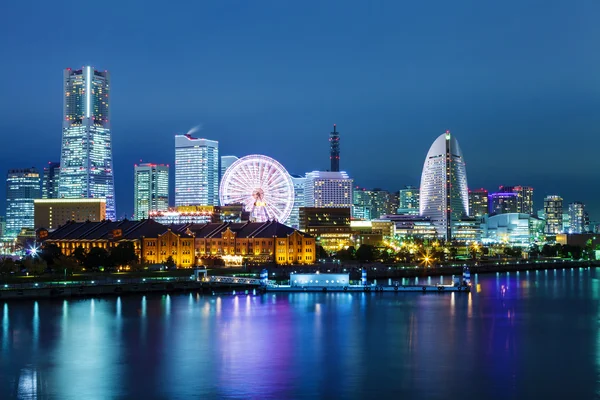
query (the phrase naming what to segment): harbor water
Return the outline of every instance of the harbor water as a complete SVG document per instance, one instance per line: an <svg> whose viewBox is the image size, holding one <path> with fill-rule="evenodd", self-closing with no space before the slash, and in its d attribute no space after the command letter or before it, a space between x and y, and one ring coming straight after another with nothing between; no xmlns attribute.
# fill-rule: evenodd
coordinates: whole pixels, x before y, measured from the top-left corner
<svg viewBox="0 0 600 400"><path fill-rule="evenodd" d="M217 399L409 398L428 399L476 398L487 399L593 399L600 394L600 269L575 269L493 274L472 277L472 293L270 293L259 295L148 294L81 299L0 302L0 398L49 399ZM420 283L439 284L439 277L420 279Z"/></svg>

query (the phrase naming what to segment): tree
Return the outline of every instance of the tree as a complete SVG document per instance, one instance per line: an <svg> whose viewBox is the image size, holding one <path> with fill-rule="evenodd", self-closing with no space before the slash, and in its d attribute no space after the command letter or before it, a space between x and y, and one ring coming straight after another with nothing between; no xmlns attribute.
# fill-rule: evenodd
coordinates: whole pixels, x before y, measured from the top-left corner
<svg viewBox="0 0 600 400"><path fill-rule="evenodd" d="M34 276L38 276L42 274L46 270L47 266L46 262L42 259L37 257L26 257L22 262L22 267L26 269L28 273Z"/></svg>
<svg viewBox="0 0 600 400"><path fill-rule="evenodd" d="M18 267L17 265L12 258L8 257L4 257L0 259L0 272L3 274L9 274L14 273L18 271Z"/></svg>
<svg viewBox="0 0 600 400"><path fill-rule="evenodd" d="M57 272L63 273L63 272L67 275L71 276L75 273L81 272L81 267L74 257L69 257L62 255L55 261L55 268L59 271Z"/></svg>
<svg viewBox="0 0 600 400"><path fill-rule="evenodd" d="M329 257L329 255L324 249L321 245L316 245L316 251L317 259L324 259Z"/></svg>
<svg viewBox="0 0 600 400"><path fill-rule="evenodd" d="M72 255L79 264L84 265L86 261L86 253L85 249L81 246L77 246L74 250Z"/></svg>
<svg viewBox="0 0 600 400"><path fill-rule="evenodd" d="M458 249L455 247L451 247L449 251L450 253L450 259L455 261L458 253Z"/></svg>
<svg viewBox="0 0 600 400"><path fill-rule="evenodd" d="M176 266L176 264L172 256L170 256L163 262L164 266L168 269L174 269Z"/></svg>
<svg viewBox="0 0 600 400"><path fill-rule="evenodd" d="M362 244L358 249L356 253L356 256L359 261L364 262L368 262L373 260L374 259L375 251L374 247L370 245Z"/></svg>
<svg viewBox="0 0 600 400"><path fill-rule="evenodd" d="M355 258L355 254L356 252L354 247L350 246L348 249L344 249L340 250L336 253L336 257L340 259L342 261L347 261L352 260Z"/></svg>
<svg viewBox="0 0 600 400"><path fill-rule="evenodd" d="M84 262L85 267L93 270L97 270L101 267L106 267L110 265L110 261L109 253L105 249L98 247L92 247L86 255Z"/></svg>
<svg viewBox="0 0 600 400"><path fill-rule="evenodd" d="M122 242L115 248L113 248L110 254L111 264L118 266L128 266L139 260L135 252L134 244L131 242Z"/></svg>
<svg viewBox="0 0 600 400"><path fill-rule="evenodd" d="M62 251L56 244L52 243L48 243L43 246L43 248L40 253L40 257L45 261L47 265L51 266L54 265L56 260L62 255Z"/></svg>

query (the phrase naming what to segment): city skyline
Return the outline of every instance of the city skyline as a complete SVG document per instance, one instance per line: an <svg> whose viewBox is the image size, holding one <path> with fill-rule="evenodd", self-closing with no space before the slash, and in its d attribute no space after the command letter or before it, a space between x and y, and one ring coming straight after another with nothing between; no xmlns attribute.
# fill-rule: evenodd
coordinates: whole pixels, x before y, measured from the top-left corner
<svg viewBox="0 0 600 400"><path fill-rule="evenodd" d="M16 17L0 28L15 38L2 49L21 61L16 69L9 62L0 67L1 85L5 93L19 93L19 102L6 95L0 101L0 134L30 139L12 143L14 150L0 160L0 169L42 167L60 155L60 71L70 65L90 65L109 70L113 76L112 110L113 151L118 217L133 215L133 178L130 168L140 160L174 165L174 158L169 149L174 135L202 122L204 128L199 135L221 142L220 154L264 154L279 160L292 175L329 168L329 151L326 140L334 122L342 133L341 166L359 186L397 191L406 185L417 186L429 137L448 129L460 137L464 153L468 155L469 186L493 191L500 185L528 185L535 188L535 209L540 209L546 195L559 194L566 202L583 201L595 221L600 213L600 196L594 183L596 136L589 133L600 121L595 111L600 103L594 71L600 60L593 50L595 33L599 29L592 20L597 4L576 9L577 18L563 21L567 6L556 3L541 16L536 6L510 2L495 6L492 20L484 10L438 4L440 14L430 15L429 8L419 4L339 7L330 3L314 14L302 12L300 19L291 5L281 5L265 14L246 7L218 25L211 19L220 12L217 6L194 6L164 39L142 22L111 25L102 37L87 37L88 46L65 48L62 38L74 35L74 26L50 21L65 21L66 5L42 5L26 20ZM282 26L300 27L307 23L320 27L313 35L301 35ZM397 15L412 15L426 24L391 24ZM334 28L325 23L333 16L363 24L343 24ZM149 9L145 21L161 22L166 15ZM173 65L182 70L199 71L192 74L164 74ZM11 4L9 13L28 15L21 4ZM107 9L127 10L128 6L107 2ZM201 45L203 63L189 49ZM201 15L202 27L195 29L193 15ZM248 68L239 68L238 58L249 62ZM213 32L215 41L206 41L203 35ZM339 61L331 64L321 62L332 56ZM133 29L142 36L130 37L127 29ZM5 210L5 192L1 192L1 208ZM557 164L548 175L548 160ZM44 45L35 39L44 31ZM448 34L447 21L452 21L453 32ZM267 23L274 20L283 21L281 26ZM552 27L558 24L565 28L558 32ZM507 32L506 19L514 29ZM280 140L283 136L303 140ZM32 121L25 129L21 121Z"/></svg>

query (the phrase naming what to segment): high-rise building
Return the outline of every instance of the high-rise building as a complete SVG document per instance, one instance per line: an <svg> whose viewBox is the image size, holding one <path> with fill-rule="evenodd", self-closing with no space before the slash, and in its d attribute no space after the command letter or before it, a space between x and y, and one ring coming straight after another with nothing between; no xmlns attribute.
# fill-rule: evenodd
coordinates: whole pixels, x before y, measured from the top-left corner
<svg viewBox="0 0 600 400"><path fill-rule="evenodd" d="M142 163L144 164L135 165L134 170L134 219L137 220L147 219L149 212L168 210L169 204L169 166L162 164Z"/></svg>
<svg viewBox="0 0 600 400"><path fill-rule="evenodd" d="M51 231L63 225L68 222L98 222L106 219L106 199L34 199L34 229L44 228Z"/></svg>
<svg viewBox="0 0 600 400"><path fill-rule="evenodd" d="M473 217L480 218L487 214L488 214L488 190L481 188L477 189L469 190L469 216Z"/></svg>
<svg viewBox="0 0 600 400"><path fill-rule="evenodd" d="M586 230L586 218L585 205L581 202L575 201L577 202L570 203L568 207L569 219L570 227L569 225L568 233L584 233Z"/></svg>
<svg viewBox="0 0 600 400"><path fill-rule="evenodd" d="M517 193L517 198L516 202L517 204L517 212L532 215L534 214L533 203L533 188L526 186L500 186L499 191L503 193Z"/></svg>
<svg viewBox="0 0 600 400"><path fill-rule="evenodd" d="M371 220L374 214L373 212L372 199L369 191L364 188L361 188L357 186L353 190L352 218L358 220Z"/></svg>
<svg viewBox="0 0 600 400"><path fill-rule="evenodd" d="M333 125L333 130L330 134L329 140L330 142L330 154L331 172L340 172L339 166L340 160L340 138L339 133L336 129L336 124Z"/></svg>
<svg viewBox="0 0 600 400"><path fill-rule="evenodd" d="M419 189L413 186L409 185L399 191L399 205L397 210L398 214L411 215L419 215Z"/></svg>
<svg viewBox="0 0 600 400"><path fill-rule="evenodd" d="M110 98L110 77L108 71L100 72L91 67L87 66L79 70L65 69L64 77L63 127L59 182L59 198L106 198L106 215L109 220L116 220L116 215L110 120L109 108Z"/></svg>
<svg viewBox="0 0 600 400"><path fill-rule="evenodd" d="M371 218L375 219L379 218L383 215L388 215L393 214L397 211L398 207L397 197L393 194L387 191L383 190L379 188L376 188L367 192L371 198L372 212Z"/></svg>
<svg viewBox="0 0 600 400"><path fill-rule="evenodd" d="M22 228L34 229L34 199L38 199L41 197L40 182L40 175L37 169L33 168L27 169L15 169L9 170L7 177L6 194L7 198L6 213L6 227L5 238L16 238Z"/></svg>
<svg viewBox="0 0 600 400"><path fill-rule="evenodd" d="M298 175L291 175L292 180L294 188L294 204L292 210L288 219L285 224L295 229L299 229L300 224L299 217L299 209L304 206L305 199L305 195L304 191L306 178Z"/></svg>
<svg viewBox="0 0 600 400"><path fill-rule="evenodd" d="M218 205L219 201L219 164L218 141L198 138L195 138L188 134L175 136L175 206L198 205Z"/></svg>
<svg viewBox="0 0 600 400"><path fill-rule="evenodd" d="M452 239L452 225L469 212L466 166L459 144L455 137L447 131L434 141L427 154L422 173L420 189L420 215L429 217L435 226L439 236L447 240Z"/></svg>
<svg viewBox="0 0 600 400"><path fill-rule="evenodd" d="M559 196L554 195L550 195L545 197L544 202L544 212L546 220L545 233L551 235L555 235L561 232L562 228L563 210L563 199Z"/></svg>
<svg viewBox="0 0 600 400"><path fill-rule="evenodd" d="M226 171L233 163L239 159L237 156L229 155L227 156L221 156L220 159L220 169L219 184Z"/></svg>
<svg viewBox="0 0 600 400"><path fill-rule="evenodd" d="M42 199L53 199L58 198L59 172L60 170L60 163L56 162L49 162L48 166L44 167L42 181Z"/></svg>
<svg viewBox="0 0 600 400"><path fill-rule="evenodd" d="M352 190L353 188L353 181L346 172L334 172L314 171L306 173L305 190L305 207L328 208L351 208L353 200Z"/></svg>
<svg viewBox="0 0 600 400"><path fill-rule="evenodd" d="M493 215L507 213L517 213L518 207L518 194L513 192L506 193L493 193L489 194L488 199L489 211L489 215Z"/></svg>

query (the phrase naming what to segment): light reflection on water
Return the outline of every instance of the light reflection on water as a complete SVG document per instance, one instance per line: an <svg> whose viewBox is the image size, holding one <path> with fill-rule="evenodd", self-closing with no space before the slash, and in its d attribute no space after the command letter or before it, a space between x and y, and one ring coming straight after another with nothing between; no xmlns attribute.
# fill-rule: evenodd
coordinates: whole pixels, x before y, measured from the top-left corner
<svg viewBox="0 0 600 400"><path fill-rule="evenodd" d="M542 271L472 276L479 290L471 294L363 293L312 293L223 296L203 296L196 294L133 296L83 300L25 301L1 305L0 398L110 399L114 398L370 398L375 397L452 398L448 393L468 393L467 398L593 398L600 388L600 327L599 318L600 277L595 270L579 269L566 271Z"/></svg>

